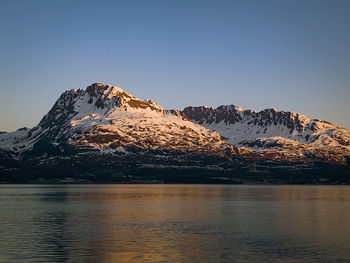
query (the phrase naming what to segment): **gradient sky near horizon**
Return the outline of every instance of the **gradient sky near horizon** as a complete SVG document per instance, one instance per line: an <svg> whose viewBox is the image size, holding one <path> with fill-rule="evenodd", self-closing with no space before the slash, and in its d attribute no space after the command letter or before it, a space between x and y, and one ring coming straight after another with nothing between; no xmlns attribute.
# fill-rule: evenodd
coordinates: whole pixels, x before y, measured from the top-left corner
<svg viewBox="0 0 350 263"><path fill-rule="evenodd" d="M24 126L33 127L46 114L63 91L74 88L84 88L95 82L117 85L140 99L151 98L164 107L182 109L187 106L235 104L247 109L259 110L273 108L298 112L314 118L324 119L350 129L350 1L297 0L189 1L152 1L36 1L0 0L0 130L11 131Z"/></svg>

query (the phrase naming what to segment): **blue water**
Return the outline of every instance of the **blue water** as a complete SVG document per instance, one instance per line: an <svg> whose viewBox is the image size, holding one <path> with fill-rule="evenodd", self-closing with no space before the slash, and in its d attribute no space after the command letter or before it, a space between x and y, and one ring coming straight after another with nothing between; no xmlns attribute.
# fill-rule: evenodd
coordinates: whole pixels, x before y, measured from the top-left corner
<svg viewBox="0 0 350 263"><path fill-rule="evenodd" d="M306 262L350 262L350 187L346 186L237 186L215 185L0 185L0 262L172 262Z"/></svg>

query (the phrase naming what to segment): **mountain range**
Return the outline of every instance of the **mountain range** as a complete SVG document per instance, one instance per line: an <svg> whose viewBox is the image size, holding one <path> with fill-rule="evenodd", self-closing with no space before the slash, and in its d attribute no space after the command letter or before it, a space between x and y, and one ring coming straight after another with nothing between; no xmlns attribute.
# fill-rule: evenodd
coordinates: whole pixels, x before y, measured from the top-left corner
<svg viewBox="0 0 350 263"><path fill-rule="evenodd" d="M65 91L58 99L51 109L33 129L24 128L8 133L0 132L0 181L56 180L69 177L74 180L93 181L142 182L227 182L231 183L252 182L303 182L307 183L322 182L349 183L350 152L350 130L335 125L325 121L310 118L298 113L267 109L259 112L243 109L234 105L221 106L216 108L204 106L196 107L187 107L183 110L166 110L150 99L141 100L118 87L99 83L95 83L84 89Z"/></svg>

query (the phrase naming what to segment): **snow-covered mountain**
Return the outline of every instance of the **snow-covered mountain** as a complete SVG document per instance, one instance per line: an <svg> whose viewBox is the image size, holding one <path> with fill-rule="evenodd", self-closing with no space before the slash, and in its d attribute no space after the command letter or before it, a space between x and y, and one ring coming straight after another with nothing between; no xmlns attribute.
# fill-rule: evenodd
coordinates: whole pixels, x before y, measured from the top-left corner
<svg viewBox="0 0 350 263"><path fill-rule="evenodd" d="M37 126L31 129L23 128L11 133L0 133L0 180L3 173L12 180L11 174L32 174L33 178L46 174L46 178L59 171L62 177L67 174L89 174L93 169L95 173L113 174L120 173L128 177L134 167L154 166L167 167L193 167L209 169L220 169L226 173L226 178L251 171L249 167L258 165L263 173L278 171L291 172L314 169L321 169L319 163L333 166L350 167L350 131L327 122L309 118L300 114L269 109L258 112L243 109L236 106L221 106L217 108L201 107L188 107L183 110L166 110L150 99L141 100L118 87L99 83L95 83L84 89L70 90L63 93Z"/></svg>
<svg viewBox="0 0 350 263"><path fill-rule="evenodd" d="M23 128L21 128L13 132L8 133L6 132L0 132L0 148L4 149L11 148L15 142L24 137L28 134L29 129L25 127Z"/></svg>
<svg viewBox="0 0 350 263"><path fill-rule="evenodd" d="M26 136L27 136L29 129L25 127L21 128L16 131L7 133L8 132L0 132L0 169L2 169L4 164L14 159L15 159L16 155L17 155L15 149L14 151L13 147L16 143L18 141L22 139Z"/></svg>
<svg viewBox="0 0 350 263"><path fill-rule="evenodd" d="M234 150L234 147L225 142L218 133L190 121L180 112L175 110L170 111L164 110L161 106L149 99L141 100L137 98L118 87L96 83L84 89L66 91L61 95L52 108L43 118L37 126L30 130L24 130L11 133L0 134L0 148L14 152L18 158L28 157L71 155L71 151L80 152L95 151L93 152L121 155L125 155L138 152L149 151L162 152L165 156L169 153L225 156Z"/></svg>
<svg viewBox="0 0 350 263"><path fill-rule="evenodd" d="M241 148L242 154L247 157L286 160L294 160L301 161L311 159L324 162L336 162L345 164L349 162L350 150L350 131L344 128L335 125L328 122L310 118L299 113L281 111L274 109L268 109L258 112L250 110L245 110L240 107L233 105L221 106L216 108L204 106L196 107L187 107L183 111L189 119L209 129L216 131L224 137L228 143Z"/></svg>

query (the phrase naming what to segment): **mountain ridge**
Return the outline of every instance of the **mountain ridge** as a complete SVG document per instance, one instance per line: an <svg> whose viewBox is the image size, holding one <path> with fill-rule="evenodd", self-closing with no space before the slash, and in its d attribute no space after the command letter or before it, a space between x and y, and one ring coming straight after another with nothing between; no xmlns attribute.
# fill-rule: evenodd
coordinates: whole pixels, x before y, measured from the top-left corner
<svg viewBox="0 0 350 263"><path fill-rule="evenodd" d="M287 164L289 172L296 172L301 167L305 169L317 168L319 163L346 166L350 166L350 131L325 121L310 118L301 114L270 109L259 111L246 110L234 105L187 107L183 110L166 110L151 99L141 100L116 86L95 83L84 89L73 89L63 92L50 110L41 120L38 125L30 129L24 128L11 133L0 133L0 161L8 165L0 165L0 174L22 166L40 171L46 167L55 167L64 164L68 170L84 163L88 166L87 160L97 165L110 166L122 164L127 166L131 163L142 166L146 164L192 166L204 167L213 165L222 169L245 169L253 162L261 163L265 172L272 167L282 167L282 163Z"/></svg>
<svg viewBox="0 0 350 263"><path fill-rule="evenodd" d="M220 134L231 144L237 147L246 147L248 152L254 155L258 153L261 154L275 155L279 160L282 152L285 158L296 159L302 160L304 157L313 155L323 161L327 161L327 155L329 161L340 162L344 164L348 164L348 156L350 152L350 131L346 129L328 122L310 118L304 115L293 112L280 111L275 109L267 109L260 111L245 110L234 105L224 105L216 108L204 106L194 107L186 107L183 111L191 120L209 129L217 131ZM276 153L271 153L274 148Z"/></svg>

